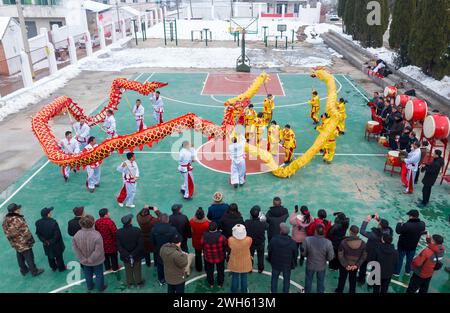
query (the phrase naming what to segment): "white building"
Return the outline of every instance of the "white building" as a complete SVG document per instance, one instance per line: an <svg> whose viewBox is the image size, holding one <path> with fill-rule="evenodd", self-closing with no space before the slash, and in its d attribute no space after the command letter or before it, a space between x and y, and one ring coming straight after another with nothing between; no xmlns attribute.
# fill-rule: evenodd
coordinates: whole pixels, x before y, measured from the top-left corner
<svg viewBox="0 0 450 313"><path fill-rule="evenodd" d="M18 73L21 69L20 57L18 57L19 53L23 48L23 43L21 37L21 32L19 23L15 19L8 17L0 17L0 75L10 75Z"/></svg>
<svg viewBox="0 0 450 313"><path fill-rule="evenodd" d="M74 0L22 0L23 12L27 29L27 34L28 38L34 37L39 34L39 29L43 27L50 29L53 24L60 26L65 26L68 13L70 13L66 5L72 2L81 2ZM5 17L18 17L15 0L0 0L0 16Z"/></svg>

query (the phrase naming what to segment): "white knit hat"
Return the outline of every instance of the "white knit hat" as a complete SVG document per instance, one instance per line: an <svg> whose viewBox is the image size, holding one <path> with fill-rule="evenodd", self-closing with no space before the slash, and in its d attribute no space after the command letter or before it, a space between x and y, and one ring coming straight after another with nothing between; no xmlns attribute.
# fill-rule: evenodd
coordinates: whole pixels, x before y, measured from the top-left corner
<svg viewBox="0 0 450 313"><path fill-rule="evenodd" d="M232 228L232 232L233 236L234 237L239 240L242 240L246 238L247 234L245 226L241 224L237 224Z"/></svg>

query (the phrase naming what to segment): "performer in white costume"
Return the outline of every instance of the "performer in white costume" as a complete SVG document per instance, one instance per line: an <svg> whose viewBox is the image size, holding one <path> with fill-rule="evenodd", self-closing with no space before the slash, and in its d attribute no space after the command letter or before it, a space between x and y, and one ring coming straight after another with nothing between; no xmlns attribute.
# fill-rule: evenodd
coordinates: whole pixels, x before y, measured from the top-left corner
<svg viewBox="0 0 450 313"><path fill-rule="evenodd" d="M72 138L72 132L70 131L66 131L65 136L65 138L61 140L60 145L60 146L64 153L71 155L80 153L80 149L78 141ZM63 166L62 169L62 173L65 181L67 182L69 178L70 172L70 167L68 166Z"/></svg>
<svg viewBox="0 0 450 313"><path fill-rule="evenodd" d="M116 129L116 121L115 119L113 110L109 109L106 112L107 117L106 118L102 126L102 129L107 133L108 137L108 138L112 138L116 136L117 136Z"/></svg>
<svg viewBox="0 0 450 313"><path fill-rule="evenodd" d="M162 99L160 96L160 92L158 91L156 91L154 95L153 95L151 99L153 103L153 111L154 109L153 116L154 120L156 124L160 124L163 123L164 104Z"/></svg>
<svg viewBox="0 0 450 313"><path fill-rule="evenodd" d="M144 123L144 118L145 110L142 104L140 99L137 99L136 102L135 106L133 107L132 111L135 116L136 123L137 127L137 131L141 131L146 128L146 125Z"/></svg>
<svg viewBox="0 0 450 313"><path fill-rule="evenodd" d="M86 185L89 191L92 193L94 192L95 188L100 186L100 182L101 172L100 166L101 162L94 162L96 163L86 166L87 179L86 180ZM89 152L93 150L98 146L96 143L96 137L92 136L88 138L88 143L83 150L83 152Z"/></svg>
<svg viewBox="0 0 450 313"><path fill-rule="evenodd" d="M123 207L125 202L126 207L133 208L135 207L134 203L134 199L136 194L137 181L139 177L139 169L137 164L135 160L135 155L132 151L126 154L127 160L121 163L117 168L118 171L122 173L123 186L117 199L119 207Z"/></svg>
<svg viewBox="0 0 450 313"><path fill-rule="evenodd" d="M407 189L403 192L406 194L412 194L414 187L414 180L421 158L421 150L419 149L419 145L418 141L414 141L411 146L412 150L409 152L408 156L404 161L406 168L407 172L406 173L406 177L402 177L403 184Z"/></svg>
<svg viewBox="0 0 450 313"><path fill-rule="evenodd" d="M246 141L245 136L241 135L239 139L235 135L231 139L232 143L230 144L228 149L230 154L231 162L231 169L230 182L236 189L240 185L245 184L246 180L246 175L245 152L245 147Z"/></svg>
<svg viewBox="0 0 450 313"><path fill-rule="evenodd" d="M81 150L87 145L89 136L90 138L90 126L86 123L86 119L83 117L81 117L79 122L74 123L73 127L76 137L74 138L78 141Z"/></svg>
<svg viewBox="0 0 450 313"><path fill-rule="evenodd" d="M189 141L185 141L182 143L182 147L179 154L179 163L178 170L180 171L182 180L181 191L185 199L191 199L193 195L194 191L194 181L192 173L193 168L191 164L195 161L195 152L194 148L190 145Z"/></svg>

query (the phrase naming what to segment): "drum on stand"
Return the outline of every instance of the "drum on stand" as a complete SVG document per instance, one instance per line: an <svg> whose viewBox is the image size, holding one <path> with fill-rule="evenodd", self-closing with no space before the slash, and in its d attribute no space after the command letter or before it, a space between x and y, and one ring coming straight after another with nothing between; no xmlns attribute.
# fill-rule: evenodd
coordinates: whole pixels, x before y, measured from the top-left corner
<svg viewBox="0 0 450 313"><path fill-rule="evenodd" d="M426 118L423 126L423 130L424 136L428 139L435 139L439 140L448 138L450 131L450 122L448 117L444 115L440 114L434 114L436 115L431 115Z"/></svg>

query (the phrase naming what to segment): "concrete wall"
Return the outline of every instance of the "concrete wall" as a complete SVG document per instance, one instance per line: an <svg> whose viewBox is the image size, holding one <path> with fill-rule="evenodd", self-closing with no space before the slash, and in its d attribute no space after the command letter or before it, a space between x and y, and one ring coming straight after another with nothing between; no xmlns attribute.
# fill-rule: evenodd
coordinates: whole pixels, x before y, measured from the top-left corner
<svg viewBox="0 0 450 313"><path fill-rule="evenodd" d="M317 4L316 8L312 8L309 4L306 8L300 7L299 10L298 17L300 20L306 24L310 24L319 23L320 21L321 3L317 3Z"/></svg>

